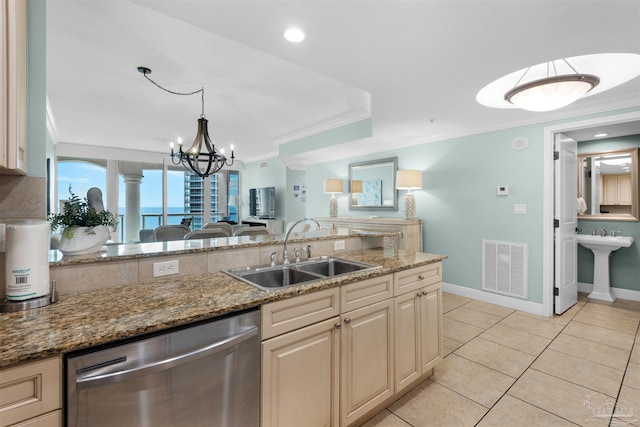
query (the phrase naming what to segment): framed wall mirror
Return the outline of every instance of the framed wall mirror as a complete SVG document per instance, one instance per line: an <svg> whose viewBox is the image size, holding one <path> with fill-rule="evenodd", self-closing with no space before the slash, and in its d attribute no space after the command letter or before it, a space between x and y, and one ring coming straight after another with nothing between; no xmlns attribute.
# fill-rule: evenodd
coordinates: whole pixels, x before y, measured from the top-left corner
<svg viewBox="0 0 640 427"><path fill-rule="evenodd" d="M582 154L578 155L578 199L577 206L578 219L601 220L637 221L640 219L638 213L639 184L638 167L638 148L632 149Z"/></svg>
<svg viewBox="0 0 640 427"><path fill-rule="evenodd" d="M395 184L395 180L397 168L397 157L383 159L349 164L349 210L390 210L397 211L397 192Z"/></svg>

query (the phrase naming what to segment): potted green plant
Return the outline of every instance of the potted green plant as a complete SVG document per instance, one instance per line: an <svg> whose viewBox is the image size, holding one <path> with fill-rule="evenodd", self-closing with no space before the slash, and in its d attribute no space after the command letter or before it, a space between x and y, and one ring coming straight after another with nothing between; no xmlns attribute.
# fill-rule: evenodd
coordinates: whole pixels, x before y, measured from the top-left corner
<svg viewBox="0 0 640 427"><path fill-rule="evenodd" d="M98 252L102 246L110 237L111 231L115 231L117 226L117 218L111 212L90 206L86 198L82 200L69 188L71 197L63 203L63 211L58 214L50 213L48 219L53 232L61 227L61 240L58 248L64 255L78 255Z"/></svg>

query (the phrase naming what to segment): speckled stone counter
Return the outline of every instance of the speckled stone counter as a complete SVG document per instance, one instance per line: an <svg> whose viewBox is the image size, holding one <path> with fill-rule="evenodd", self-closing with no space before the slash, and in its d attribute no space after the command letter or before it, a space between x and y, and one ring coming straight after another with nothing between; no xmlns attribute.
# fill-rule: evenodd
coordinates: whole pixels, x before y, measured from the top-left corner
<svg viewBox="0 0 640 427"><path fill-rule="evenodd" d="M283 245L285 235L280 234L274 235L240 236L220 238L141 243L105 245L102 251L94 254L74 256L64 256L59 250L49 250L49 257L50 266L54 267L61 266L87 264L119 260L137 259L162 255L175 255L254 247L267 246L276 244ZM322 230L314 232L307 232L303 234L291 233L289 240L290 244L301 242L327 240L332 240L350 237L381 237L398 235L398 232L386 232L382 231L370 232L355 230Z"/></svg>
<svg viewBox="0 0 640 427"><path fill-rule="evenodd" d="M399 251L390 256L380 249L346 253L340 257L377 265L381 268L313 282L271 292L262 291L221 273L213 273L162 279L126 286L62 295L57 303L43 308L21 312L0 314L0 368L48 357L197 321L207 319L290 297L414 267L442 261L447 256Z"/></svg>

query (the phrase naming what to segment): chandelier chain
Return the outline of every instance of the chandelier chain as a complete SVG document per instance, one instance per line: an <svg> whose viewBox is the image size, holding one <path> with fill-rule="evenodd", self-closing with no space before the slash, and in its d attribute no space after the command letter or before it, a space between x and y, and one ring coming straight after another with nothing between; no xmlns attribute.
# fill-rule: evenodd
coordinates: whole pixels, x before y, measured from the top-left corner
<svg viewBox="0 0 640 427"><path fill-rule="evenodd" d="M205 101L204 100L204 86L200 89L195 91L189 92L179 92L173 91L162 86L149 77L146 72L142 72L143 76L149 81L153 84L160 89L173 95L186 96L194 95L201 92L201 117L205 117L204 108Z"/></svg>

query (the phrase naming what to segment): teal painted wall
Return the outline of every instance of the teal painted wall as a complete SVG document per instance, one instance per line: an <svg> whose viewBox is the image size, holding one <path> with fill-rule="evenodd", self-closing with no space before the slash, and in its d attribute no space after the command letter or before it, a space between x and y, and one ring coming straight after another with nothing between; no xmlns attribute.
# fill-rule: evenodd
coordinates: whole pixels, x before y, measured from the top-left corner
<svg viewBox="0 0 640 427"><path fill-rule="evenodd" d="M241 186L240 191L244 205L240 209L241 218L249 216L249 189L253 188L270 187L275 187L276 191L276 215L278 219L284 219L286 212L285 194L286 188L286 167L278 158L272 158L257 162L244 164L241 173Z"/></svg>
<svg viewBox="0 0 640 427"><path fill-rule="evenodd" d="M28 80L27 85L28 89L27 100L27 165L28 175L38 177L46 177L47 132L46 125L46 6L44 0L28 0Z"/></svg>
<svg viewBox="0 0 640 427"><path fill-rule="evenodd" d="M306 175L305 171L287 169L285 199L285 231L287 224L305 217L306 211L307 196L306 195ZM294 191L294 186L297 186L298 190Z"/></svg>
<svg viewBox="0 0 640 427"><path fill-rule="evenodd" d="M322 180L328 176L347 177L348 163L397 156L399 169L419 169L425 171L423 190L414 192L417 208L417 216L423 220L424 251L448 255L443 271L445 282L477 289L482 288L482 239L487 239L528 244L529 264L529 300L542 303L542 214L543 178L541 173L543 161L543 126L537 125L447 140L379 153L375 155L311 166L307 169L308 192L313 195L307 205L307 216L327 216L329 196L322 193ZM339 195L339 215L403 217L402 200L406 192L400 191L398 201L401 208L397 211L348 211L347 194ZM514 151L510 146L516 137L527 137L530 141L529 147L522 151ZM527 204L527 215L513 215L513 207L517 203ZM504 197L495 196L498 185L509 185L511 195Z"/></svg>
<svg viewBox="0 0 640 427"><path fill-rule="evenodd" d="M613 230L619 231L624 235L633 236L636 242L630 248L622 248L611 255L610 260L610 278L612 287L636 291L640 291L640 221L622 221L578 220L578 226L584 234L590 234L591 230L599 230L604 227L608 234ZM640 147L640 135L581 142L577 146L579 153L588 153ZM593 253L589 250L578 244L578 282L593 284Z"/></svg>

